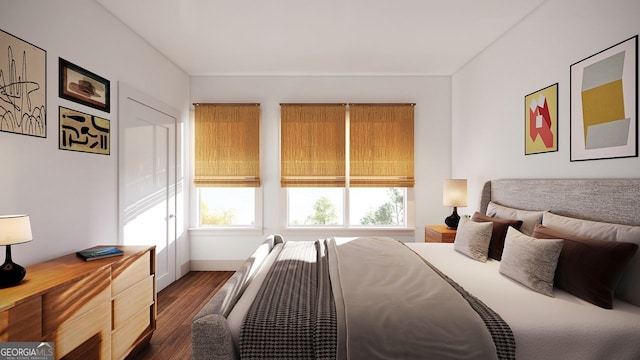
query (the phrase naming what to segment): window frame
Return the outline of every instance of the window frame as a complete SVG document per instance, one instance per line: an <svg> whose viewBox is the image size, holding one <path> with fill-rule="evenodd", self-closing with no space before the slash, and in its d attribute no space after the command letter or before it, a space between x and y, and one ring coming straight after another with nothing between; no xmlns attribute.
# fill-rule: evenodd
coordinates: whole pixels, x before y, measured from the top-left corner
<svg viewBox="0 0 640 360"><path fill-rule="evenodd" d="M383 236L413 236L415 232L415 186L411 187L405 187L406 191L406 217L404 226L366 225L352 225L350 217L350 162L349 158L350 148L350 109L348 105L346 109L345 128L345 153L346 157L345 161L346 171L344 192L343 215L344 225L339 225L323 226L319 225L313 226L308 225L302 226L291 226L288 224L289 218L289 197L288 187L280 187L280 228L282 234L291 235L308 235L321 232L323 233L330 232L330 235L355 236L369 235L372 233ZM282 159L280 155L278 164L280 169ZM281 123L279 123L279 136L281 136Z"/></svg>
<svg viewBox="0 0 640 360"><path fill-rule="evenodd" d="M406 236L415 234L415 188L406 188L406 222L404 226L366 225L352 225L350 222L349 186L346 185L344 193L344 204L343 209L344 215L344 225L340 225L320 226L322 225L289 226L288 221L289 216L288 199L288 188L281 187L280 196L281 210L280 223L281 233L284 235L310 235L314 233L328 233L328 235L355 236L369 235L373 233L384 236Z"/></svg>
<svg viewBox="0 0 640 360"><path fill-rule="evenodd" d="M200 226L200 200L199 187L195 185L194 181L189 181L189 199L188 204L189 224L188 231L190 235L197 236L253 235L264 235L263 212L264 185L261 181L260 187L254 187L255 191L255 221L253 226L226 225L214 226ZM195 154L195 131L190 131L190 138L189 159L191 166L189 167L190 179L195 179L195 168L194 164ZM195 110L191 110L189 114L190 129L195 130ZM259 134L261 142L260 150L262 150L262 127ZM260 161L262 164L264 154L260 151Z"/></svg>

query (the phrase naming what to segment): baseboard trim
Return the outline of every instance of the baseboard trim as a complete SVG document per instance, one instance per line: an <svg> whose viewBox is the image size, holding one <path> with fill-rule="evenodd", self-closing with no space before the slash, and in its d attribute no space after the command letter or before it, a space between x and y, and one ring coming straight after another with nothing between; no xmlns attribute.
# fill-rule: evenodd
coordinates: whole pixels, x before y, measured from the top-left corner
<svg viewBox="0 0 640 360"><path fill-rule="evenodd" d="M192 271L235 271L243 264L244 260L191 260L190 262Z"/></svg>
<svg viewBox="0 0 640 360"><path fill-rule="evenodd" d="M180 278L187 274L190 270L191 272L191 260L189 260L181 265L179 268L180 273L178 274L178 278Z"/></svg>

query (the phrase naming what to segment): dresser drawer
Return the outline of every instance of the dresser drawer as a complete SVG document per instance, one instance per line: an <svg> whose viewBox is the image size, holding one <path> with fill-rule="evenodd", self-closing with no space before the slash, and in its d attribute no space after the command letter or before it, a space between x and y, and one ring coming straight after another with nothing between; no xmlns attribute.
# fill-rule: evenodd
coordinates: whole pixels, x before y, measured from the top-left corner
<svg viewBox="0 0 640 360"><path fill-rule="evenodd" d="M113 325L116 330L123 326L130 321L130 318L141 311L146 309L148 313L149 308L154 302L153 284L154 278L153 276L148 276L147 278L125 290L113 298Z"/></svg>
<svg viewBox="0 0 640 360"><path fill-rule="evenodd" d="M5 311L0 313L0 342L25 342L23 341L37 342L42 340L43 333L42 328L42 297L36 296L29 300ZM7 331L10 327L11 332Z"/></svg>
<svg viewBox="0 0 640 360"><path fill-rule="evenodd" d="M9 336L10 334L8 330L9 324L9 311L7 310L5 311L1 311L0 314L0 342L8 342L9 340Z"/></svg>
<svg viewBox="0 0 640 360"><path fill-rule="evenodd" d="M53 332L63 323L74 317L78 316L100 305L104 304L109 305L111 297L110 276L111 277L110 269L107 267L92 273L88 276L79 279L74 283L61 286L43 295L43 331L45 336Z"/></svg>
<svg viewBox="0 0 640 360"><path fill-rule="evenodd" d="M60 325L56 331L54 338L50 340L55 342L55 347L56 359L63 357L97 335L100 340L100 346L101 359L109 359L111 354L111 308L108 302L69 320Z"/></svg>
<svg viewBox="0 0 640 360"><path fill-rule="evenodd" d="M151 309L147 308L127 319L126 323L121 327L113 331L111 340L112 348L112 359L122 359L128 353L138 340L140 336L144 332L150 327L151 313Z"/></svg>
<svg viewBox="0 0 640 360"><path fill-rule="evenodd" d="M112 288L112 293L114 296L151 275L151 252L145 252L138 257L130 259L131 263L125 263L114 265Z"/></svg>

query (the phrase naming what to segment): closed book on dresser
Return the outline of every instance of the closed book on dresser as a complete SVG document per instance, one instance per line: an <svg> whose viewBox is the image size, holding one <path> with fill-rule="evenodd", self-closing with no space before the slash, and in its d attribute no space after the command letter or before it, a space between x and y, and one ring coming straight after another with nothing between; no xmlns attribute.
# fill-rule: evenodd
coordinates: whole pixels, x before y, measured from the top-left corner
<svg viewBox="0 0 640 360"><path fill-rule="evenodd" d="M90 261L86 261L72 254L27 267L27 275L20 285L9 288L0 289L0 342L54 342L55 359L122 359L137 351L148 343L156 327L157 307L155 277L155 246L115 246L123 251L123 255Z"/></svg>

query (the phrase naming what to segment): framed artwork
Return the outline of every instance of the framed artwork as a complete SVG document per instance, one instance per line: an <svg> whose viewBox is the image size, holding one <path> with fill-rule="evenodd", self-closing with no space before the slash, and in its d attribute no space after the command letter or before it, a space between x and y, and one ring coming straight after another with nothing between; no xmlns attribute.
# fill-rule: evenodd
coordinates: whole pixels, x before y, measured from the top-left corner
<svg viewBox="0 0 640 360"><path fill-rule="evenodd" d="M0 32L0 131L33 136L46 138L46 51L38 47L1 30Z"/></svg>
<svg viewBox="0 0 640 360"><path fill-rule="evenodd" d="M65 59L59 58L59 97L100 110L110 113L110 81L102 77L71 63Z"/></svg>
<svg viewBox="0 0 640 360"><path fill-rule="evenodd" d="M558 150L558 83L554 84L525 96L525 155L549 152L553 152Z"/></svg>
<svg viewBox="0 0 640 360"><path fill-rule="evenodd" d="M632 157L638 157L637 112L638 103L637 66L637 54L638 36L636 35L587 58L570 65L570 161Z"/></svg>
<svg viewBox="0 0 640 360"><path fill-rule="evenodd" d="M59 106L59 149L84 152L107 155L110 155L110 120L102 118Z"/></svg>

